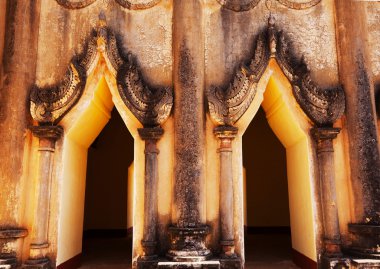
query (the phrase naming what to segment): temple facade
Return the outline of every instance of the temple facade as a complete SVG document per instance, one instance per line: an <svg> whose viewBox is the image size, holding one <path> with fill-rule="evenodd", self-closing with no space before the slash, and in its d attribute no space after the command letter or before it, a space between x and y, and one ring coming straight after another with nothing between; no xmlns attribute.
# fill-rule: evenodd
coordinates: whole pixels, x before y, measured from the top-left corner
<svg viewBox="0 0 380 269"><path fill-rule="evenodd" d="M110 224L125 219L121 227L129 230L132 238L132 268L244 268L246 261L245 226L250 226L246 217L255 195L247 187L250 172L261 168L243 161L243 154L257 153L264 156L265 148L249 148L242 138L250 140L246 129L262 110L267 122L284 149L286 161L285 182L289 220L281 225L290 227L294 262L301 268L380 268L380 23L380 5L378 1L362 0L0 0L0 268L78 268L84 230L101 227L116 228ZM274 192L265 194L267 203L257 208L268 216L267 222L282 212L271 209L277 198L275 182L264 176L279 167L275 161L262 168L262 176L256 180L269 183ZM118 168L125 180L120 189L126 189L128 200L119 202L122 214L111 207L101 212L101 207L118 198L115 191L105 192L114 179L113 173ZM122 140L110 139L103 153L100 133L115 114L127 135L115 128L109 132ZM97 162L116 141L128 141L125 148L119 143L111 154ZM88 191L95 177L100 177L97 195ZM98 211L97 219L88 219L84 216L91 210ZM98 172L95 167L105 167L103 176ZM92 210L86 206L96 204Z"/></svg>

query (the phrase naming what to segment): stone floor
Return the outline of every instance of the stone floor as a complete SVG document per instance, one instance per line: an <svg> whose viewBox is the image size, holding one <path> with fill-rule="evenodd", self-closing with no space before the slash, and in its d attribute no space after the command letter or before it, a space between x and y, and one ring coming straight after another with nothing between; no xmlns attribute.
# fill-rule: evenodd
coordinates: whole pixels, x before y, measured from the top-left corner
<svg viewBox="0 0 380 269"><path fill-rule="evenodd" d="M290 235L248 235L246 241L246 264L245 268L251 269L295 269L299 268L291 262L291 258ZM131 258L131 250L130 241L123 239L113 238L115 239L85 239L83 247L83 262L80 269L127 269L131 268L130 264Z"/></svg>

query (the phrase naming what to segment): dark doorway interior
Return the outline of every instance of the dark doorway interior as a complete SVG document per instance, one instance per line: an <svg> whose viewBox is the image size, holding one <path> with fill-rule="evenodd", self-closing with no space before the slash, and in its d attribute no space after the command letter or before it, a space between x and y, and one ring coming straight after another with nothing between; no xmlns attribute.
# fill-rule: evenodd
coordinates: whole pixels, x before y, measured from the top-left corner
<svg viewBox="0 0 380 269"><path fill-rule="evenodd" d="M109 266L103 268L109 268L113 264L124 264L124 269L131 264L131 241L128 229L127 220L127 214L133 212L128 212L128 169L133 161L133 139L116 109L113 109L110 120L88 150L86 187L85 198L83 245L82 268L94 268L99 265Z"/></svg>
<svg viewBox="0 0 380 269"><path fill-rule="evenodd" d="M247 197L246 236L245 242L246 260L246 268L297 268L291 261L291 255L292 253L290 231L289 206L286 167L286 151L271 129L267 121L264 110L260 108L243 136L243 161L246 172L246 189Z"/></svg>

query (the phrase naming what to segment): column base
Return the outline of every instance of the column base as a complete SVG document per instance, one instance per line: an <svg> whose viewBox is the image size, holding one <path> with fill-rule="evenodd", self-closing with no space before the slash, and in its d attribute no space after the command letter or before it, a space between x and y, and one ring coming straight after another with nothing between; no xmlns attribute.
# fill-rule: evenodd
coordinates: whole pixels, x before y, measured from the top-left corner
<svg viewBox="0 0 380 269"><path fill-rule="evenodd" d="M140 260L145 261L153 261L158 259L158 255L156 255L156 250L157 242L155 241L146 241L142 240L141 243L143 248L144 254L144 255L140 257Z"/></svg>
<svg viewBox="0 0 380 269"><path fill-rule="evenodd" d="M138 260L136 264L137 269L154 269L158 268L167 269L182 269L189 268L204 269L208 268L213 269L242 269L242 264L240 258L232 258L230 259L224 259L204 261L188 262L190 261L169 261L160 259L148 261L146 260Z"/></svg>
<svg viewBox="0 0 380 269"><path fill-rule="evenodd" d="M22 266L23 269L51 269L50 262L51 261L47 258L43 258L39 259L28 259Z"/></svg>
<svg viewBox="0 0 380 269"><path fill-rule="evenodd" d="M360 259L354 259L351 261L351 265L350 269L380 269L380 260L376 260Z"/></svg>
<svg viewBox="0 0 380 269"><path fill-rule="evenodd" d="M347 269L351 268L350 266L351 260L348 258L342 256L338 257L333 257L325 255L322 255L321 260L321 268L324 269Z"/></svg>
<svg viewBox="0 0 380 269"><path fill-rule="evenodd" d="M241 269L242 267L241 259L237 257L236 258L232 258L224 259L222 258L220 259L221 269Z"/></svg>
<svg viewBox="0 0 380 269"><path fill-rule="evenodd" d="M158 268L158 259L154 260L149 260L139 259L137 262L137 269L154 269Z"/></svg>
<svg viewBox="0 0 380 269"><path fill-rule="evenodd" d="M12 269L17 267L17 261L16 257L12 256L4 256L0 255L0 269Z"/></svg>
<svg viewBox="0 0 380 269"><path fill-rule="evenodd" d="M210 250L206 248L205 238L209 232L208 226L204 226L200 227L184 228L174 227L170 227L169 230L171 237L171 248L168 252L166 256L172 261L177 262L201 262L207 260L211 258L212 254Z"/></svg>
<svg viewBox="0 0 380 269"><path fill-rule="evenodd" d="M198 262L159 262L157 268L164 269L194 269L221 269L221 263L218 261L202 261Z"/></svg>
<svg viewBox="0 0 380 269"><path fill-rule="evenodd" d="M380 260L380 226L376 225L358 224L349 224L349 231L354 235L352 246L346 249L345 248L345 252L354 257L368 259L375 259Z"/></svg>

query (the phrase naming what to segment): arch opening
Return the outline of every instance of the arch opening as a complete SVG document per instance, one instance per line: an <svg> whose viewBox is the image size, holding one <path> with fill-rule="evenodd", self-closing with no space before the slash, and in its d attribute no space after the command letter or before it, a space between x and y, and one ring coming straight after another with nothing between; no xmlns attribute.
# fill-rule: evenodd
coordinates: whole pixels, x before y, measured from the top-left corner
<svg viewBox="0 0 380 269"><path fill-rule="evenodd" d="M282 199L277 201L272 197L271 201L281 210L282 219L274 217L275 212L265 212L267 216L273 217L272 221L267 219L268 224L280 226L281 222L286 224L286 211L289 211L289 224L291 232L291 255L295 263L300 266L308 262L312 268L316 266L318 246L317 244L318 228L317 196L315 194L316 185L314 176L315 172L313 159L314 157L311 143L308 133L311 126L310 122L297 103L292 93L292 87L274 58L271 60L259 83L257 95L247 112L237 124L243 135L254 117L265 117L269 127L282 145L282 151L280 145L275 152L269 154L278 154L274 160L285 154L286 162L286 171L282 171L282 177L286 178L288 190L288 208L279 206L281 202L286 204L286 196L282 190ZM255 173L255 163L244 160L245 166L250 168L251 172L247 172L247 180L250 180L249 173L259 177L260 173ZM245 197L254 193L249 188L251 184L246 182L244 189ZM270 163L266 166L257 169L276 169L277 163ZM247 219L252 223L258 224L261 220ZM245 244L245 253L249 255L249 245ZM246 149L246 145L242 144L243 153ZM256 114L261 105L262 111ZM247 210L253 205L246 205ZM287 228L281 228L284 233ZM266 176L271 174L264 171ZM265 180L265 178L260 178L256 180ZM282 182L285 189L286 182ZM268 204L264 210L270 208ZM251 128L256 128L253 123ZM264 146L266 141L261 141ZM274 188L269 195L274 193ZM249 135L249 129L245 136ZM243 136L245 140L250 138ZM255 192L264 191L259 189ZM253 212L252 217L256 217ZM260 217L265 218L265 214ZM247 261L251 258L247 256ZM261 129L256 131L260 133ZM265 192L260 195L265 195Z"/></svg>
<svg viewBox="0 0 380 269"><path fill-rule="evenodd" d="M76 106L63 119L61 123L65 129L61 157L61 167L57 167L61 181L59 203L57 251L57 259L56 263L59 269L67 263L76 263L76 268L82 255L85 264L91 262L91 258L108 258L101 255L99 257L99 242L86 244L86 238L102 235L123 237L123 241L115 244L109 244L123 249L118 251L127 252L125 264L130 266L132 253L131 242L127 241L128 228L133 227L134 188L134 175L133 162L135 155L136 142L132 136L131 127L125 119L126 115L119 112L115 103L115 97L107 78L112 76L105 71L103 71L101 63L87 81L83 95ZM100 245L104 249L104 243ZM85 236L85 241L81 241Z"/></svg>
<svg viewBox="0 0 380 269"><path fill-rule="evenodd" d="M285 149L270 128L265 116L264 110L260 108L244 134L243 139L243 153L244 177L247 195L245 199L246 203L245 224L246 266L273 268L293 268L294 263L291 263L291 247L290 224L288 191L286 171L286 153Z"/></svg>
<svg viewBox="0 0 380 269"><path fill-rule="evenodd" d="M111 113L111 118L100 134L91 145L88 150L84 213L83 236L82 259L82 268L93 268L95 263L100 262L110 264L117 259L117 263L131 265L132 243L132 192L133 188L131 176L129 176L133 161L133 139L127 130L120 116L114 108ZM104 245L110 246L104 249Z"/></svg>

